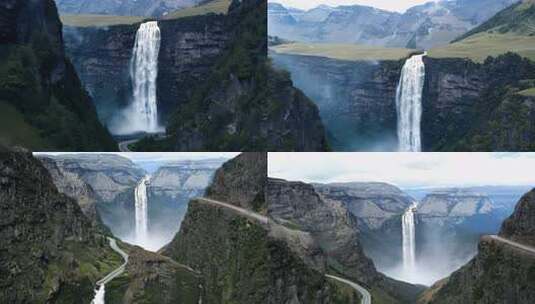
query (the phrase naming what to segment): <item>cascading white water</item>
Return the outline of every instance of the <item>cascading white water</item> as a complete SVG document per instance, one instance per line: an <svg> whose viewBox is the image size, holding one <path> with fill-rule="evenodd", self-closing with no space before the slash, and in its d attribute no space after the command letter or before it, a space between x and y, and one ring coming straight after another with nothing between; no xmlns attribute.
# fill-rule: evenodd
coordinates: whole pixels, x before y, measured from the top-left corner
<svg viewBox="0 0 535 304"><path fill-rule="evenodd" d="M92 299L91 304L105 304L105 285L103 284L102 283L96 291L95 289L95 296L93 300Z"/></svg>
<svg viewBox="0 0 535 304"><path fill-rule="evenodd" d="M158 122L157 99L157 86L156 82L158 74L158 58L160 47L161 36L157 21L150 21L140 25L136 35L130 67L130 72L133 88L133 114L138 116L133 117L134 128L150 133L159 132L160 128Z"/></svg>
<svg viewBox="0 0 535 304"><path fill-rule="evenodd" d="M135 240L138 245L143 244L147 241L148 227L148 208L147 189L147 185L150 181L150 177L151 176L147 175L140 181L135 189Z"/></svg>
<svg viewBox="0 0 535 304"><path fill-rule="evenodd" d="M403 262L404 272L413 272L416 265L415 246L416 246L415 227L414 213L417 206L414 202L405 212L402 217L402 240Z"/></svg>
<svg viewBox="0 0 535 304"><path fill-rule="evenodd" d="M402 69L401 77L397 88L396 97L397 119L398 117L397 129L399 145L399 151L404 152L421 152L421 131L422 99L425 76L425 67L423 57L427 54L422 54L413 56L406 61Z"/></svg>

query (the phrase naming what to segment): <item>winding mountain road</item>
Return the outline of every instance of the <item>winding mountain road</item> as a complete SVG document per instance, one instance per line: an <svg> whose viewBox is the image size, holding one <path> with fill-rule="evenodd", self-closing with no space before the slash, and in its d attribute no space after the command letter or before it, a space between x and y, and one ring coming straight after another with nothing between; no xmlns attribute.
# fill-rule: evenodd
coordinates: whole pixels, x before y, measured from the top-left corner
<svg viewBox="0 0 535 304"><path fill-rule="evenodd" d="M371 294L364 288L356 283L336 276L330 275L326 275L326 277L339 281L343 283L347 284L359 292L362 296L361 304L371 304Z"/></svg>
<svg viewBox="0 0 535 304"><path fill-rule="evenodd" d="M519 243L499 236L497 235L487 235L482 238L487 238L507 245L533 255L535 255L535 248L530 246Z"/></svg>
<svg viewBox="0 0 535 304"><path fill-rule="evenodd" d="M140 139L135 139L131 140L128 140L120 142L119 141L118 147L120 152L132 152L129 148L128 146L131 144L135 143Z"/></svg>
<svg viewBox="0 0 535 304"><path fill-rule="evenodd" d="M108 237L110 247L122 256L124 260L124 263L116 269L111 272L103 278L96 283L99 286L105 284L106 284L115 278L123 273L128 262L129 255L119 248L117 244L115 239Z"/></svg>
<svg viewBox="0 0 535 304"><path fill-rule="evenodd" d="M234 205L216 200L203 197L196 198L196 200L206 203L230 209L237 212L242 215L259 222L262 224L267 225L269 224L269 218L257 213ZM339 281L343 283L347 284L359 292L362 296L361 304L371 304L371 295L366 289L354 282L338 277L331 275L326 275L326 277Z"/></svg>
<svg viewBox="0 0 535 304"><path fill-rule="evenodd" d="M262 224L267 225L269 221L268 217L259 214L249 210L230 204L215 200L207 198L201 197L203 198L195 198L198 200L202 201L206 203L215 205L231 209L247 217L260 222Z"/></svg>

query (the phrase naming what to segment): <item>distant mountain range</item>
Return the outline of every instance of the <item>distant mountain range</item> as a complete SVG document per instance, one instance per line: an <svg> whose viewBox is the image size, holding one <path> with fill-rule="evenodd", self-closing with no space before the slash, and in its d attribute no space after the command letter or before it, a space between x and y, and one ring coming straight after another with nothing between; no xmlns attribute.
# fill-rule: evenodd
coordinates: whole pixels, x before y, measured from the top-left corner
<svg viewBox="0 0 535 304"><path fill-rule="evenodd" d="M356 43L390 47L402 47L426 49L446 44L481 24L505 8L514 4L518 0L444 0L435 2L430 2L410 8L403 14L360 5L344 6L333 7L322 5L306 11L293 8L287 8L277 3L268 3L268 23L269 35L276 36L284 39L308 42L323 42Z"/></svg>
<svg viewBox="0 0 535 304"><path fill-rule="evenodd" d="M153 16L155 17L164 15L178 9L194 6L202 2L208 2L201 0L118 0L56 0L56 4L61 14L96 14L128 16Z"/></svg>

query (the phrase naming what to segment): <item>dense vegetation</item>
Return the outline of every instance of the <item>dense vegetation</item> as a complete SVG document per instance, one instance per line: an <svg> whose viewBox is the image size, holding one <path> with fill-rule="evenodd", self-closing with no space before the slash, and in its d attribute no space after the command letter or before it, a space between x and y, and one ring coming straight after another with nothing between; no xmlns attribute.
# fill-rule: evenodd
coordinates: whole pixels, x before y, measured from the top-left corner
<svg viewBox="0 0 535 304"><path fill-rule="evenodd" d="M0 46L0 100L3 108L9 110L0 114L0 121L12 119L16 124L0 131L0 137L9 144L26 145L30 148L40 150L106 151L116 149L115 143L109 133L99 122L92 101L82 86L71 63L64 57L61 33L61 26L54 3L50 0L39 4L31 3L21 3L21 16L16 20L17 38L9 40ZM24 19L29 12L37 15L36 19ZM11 132L16 128L21 128L24 132ZM14 119L8 115L18 117ZM31 138L24 138L27 134Z"/></svg>
<svg viewBox="0 0 535 304"><path fill-rule="evenodd" d="M482 66L486 74L493 76L488 77L489 84L478 99L466 111L466 121L470 122L470 126L467 130L456 127L457 122L452 120L450 126L443 126L448 130L457 130L457 135L449 137L451 141L443 146L435 148L446 151L535 151L535 127L532 123L535 119L535 114L532 108L532 97L523 95L535 86L535 64L531 61L511 52L496 58L489 57Z"/></svg>

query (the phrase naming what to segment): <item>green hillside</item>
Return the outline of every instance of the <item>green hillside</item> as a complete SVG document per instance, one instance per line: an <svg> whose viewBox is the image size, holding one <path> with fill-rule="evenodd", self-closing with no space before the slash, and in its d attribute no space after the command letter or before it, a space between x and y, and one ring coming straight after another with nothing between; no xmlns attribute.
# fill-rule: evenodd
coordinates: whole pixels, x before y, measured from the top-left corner
<svg viewBox="0 0 535 304"><path fill-rule="evenodd" d="M397 60L409 57L411 54L416 52L417 50L401 48L394 48L376 47L352 44L336 44L314 43L290 43L288 44L283 44L271 47L270 49L276 53L296 55L324 57L341 60L351 61L372 60Z"/></svg>
<svg viewBox="0 0 535 304"><path fill-rule="evenodd" d="M179 10L171 13L167 15L164 19L176 19L186 17L201 15L212 13L217 14L226 14L231 3L231 0L215 0L211 1L205 2L197 6L192 7Z"/></svg>
<svg viewBox="0 0 535 304"><path fill-rule="evenodd" d="M430 50L428 56L436 58L469 58L477 62L483 62L489 55L494 57L509 52L514 52L535 62L535 1L531 0L525 0L503 10L481 25L457 39L449 45L442 47Z"/></svg>
<svg viewBox="0 0 535 304"><path fill-rule="evenodd" d="M61 21L64 25L68 26L77 27L98 27L118 25L128 24L132 24L140 22L144 20L144 17L136 16L124 16L102 15L74 15L66 14L60 16Z"/></svg>

